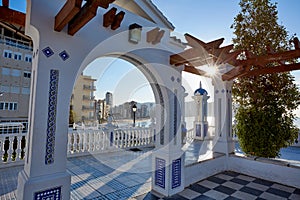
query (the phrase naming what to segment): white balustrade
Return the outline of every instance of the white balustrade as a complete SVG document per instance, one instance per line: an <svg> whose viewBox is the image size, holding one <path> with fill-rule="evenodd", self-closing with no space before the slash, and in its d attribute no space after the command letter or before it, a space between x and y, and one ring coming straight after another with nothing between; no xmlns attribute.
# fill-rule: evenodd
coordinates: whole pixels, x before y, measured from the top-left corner
<svg viewBox="0 0 300 200"><path fill-rule="evenodd" d="M25 156L23 156L25 149L25 140L22 138L26 136L26 134L24 133L15 133L11 134L0 134L0 164L4 163L17 162L21 160Z"/></svg>
<svg viewBox="0 0 300 200"><path fill-rule="evenodd" d="M111 129L83 129L77 130L69 129L68 133L68 137L67 152L68 156L78 156L87 154L92 153L98 153L105 152L113 150L120 149L135 147L139 147L154 146L154 136L153 129L149 128L145 128L133 127L135 128ZM8 134L0 134L0 167L5 167L7 163L23 163L26 152L25 144L26 142L27 133L22 133L22 131L18 133Z"/></svg>

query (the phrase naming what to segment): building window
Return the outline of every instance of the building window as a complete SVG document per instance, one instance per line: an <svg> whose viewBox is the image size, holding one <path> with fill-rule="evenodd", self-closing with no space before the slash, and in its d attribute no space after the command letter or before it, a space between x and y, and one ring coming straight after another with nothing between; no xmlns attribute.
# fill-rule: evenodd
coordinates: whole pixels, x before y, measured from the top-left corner
<svg viewBox="0 0 300 200"><path fill-rule="evenodd" d="M31 72L27 71L24 71L24 77L27 78L31 78Z"/></svg>
<svg viewBox="0 0 300 200"><path fill-rule="evenodd" d="M2 75L6 75L9 76L10 74L10 68L7 68L3 67L2 70Z"/></svg>
<svg viewBox="0 0 300 200"><path fill-rule="evenodd" d="M30 94L30 88L28 87L23 87L22 90L22 94Z"/></svg>
<svg viewBox="0 0 300 200"><path fill-rule="evenodd" d="M17 52L14 52L14 59L17 60L22 60L22 54Z"/></svg>
<svg viewBox="0 0 300 200"><path fill-rule="evenodd" d="M3 55L3 57L8 58L12 58L12 51L6 50L4 50Z"/></svg>
<svg viewBox="0 0 300 200"><path fill-rule="evenodd" d="M21 71L17 69L12 69L11 71L11 75L15 77L17 77L21 76Z"/></svg>
<svg viewBox="0 0 300 200"><path fill-rule="evenodd" d="M5 85L1 85L0 87L0 91L6 93L10 93L10 86Z"/></svg>
<svg viewBox="0 0 300 200"><path fill-rule="evenodd" d="M20 87L16 86L11 86L11 93L19 94L20 92Z"/></svg>
<svg viewBox="0 0 300 200"><path fill-rule="evenodd" d="M26 62L30 62L31 64L32 60L32 55L26 54L24 59Z"/></svg>
<svg viewBox="0 0 300 200"><path fill-rule="evenodd" d="M17 110L18 106L19 105L15 102L0 102L0 110L11 110L9 111Z"/></svg>

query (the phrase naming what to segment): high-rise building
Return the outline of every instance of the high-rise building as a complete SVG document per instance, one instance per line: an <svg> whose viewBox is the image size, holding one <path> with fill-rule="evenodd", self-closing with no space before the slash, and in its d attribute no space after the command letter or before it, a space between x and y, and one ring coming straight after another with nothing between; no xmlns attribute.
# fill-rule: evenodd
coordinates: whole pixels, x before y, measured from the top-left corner
<svg viewBox="0 0 300 200"><path fill-rule="evenodd" d="M32 53L33 45L31 39L27 36L23 34L24 30L24 27L19 25L17 30L16 26L11 25L4 22L0 22L0 92L0 122L21 122L25 124L28 120L29 101L31 81L32 57Z"/></svg>
<svg viewBox="0 0 300 200"><path fill-rule="evenodd" d="M111 108L113 105L113 94L109 92L107 92L106 94L105 101L106 99L106 104L110 106Z"/></svg>
<svg viewBox="0 0 300 200"><path fill-rule="evenodd" d="M81 74L77 80L75 85L73 91L70 104L74 114L74 119L75 123L78 122L82 122L87 123L94 122L98 119L97 118L94 99L94 91L96 91L96 87L94 85L94 81L95 83L96 79L94 79L90 76L88 76Z"/></svg>

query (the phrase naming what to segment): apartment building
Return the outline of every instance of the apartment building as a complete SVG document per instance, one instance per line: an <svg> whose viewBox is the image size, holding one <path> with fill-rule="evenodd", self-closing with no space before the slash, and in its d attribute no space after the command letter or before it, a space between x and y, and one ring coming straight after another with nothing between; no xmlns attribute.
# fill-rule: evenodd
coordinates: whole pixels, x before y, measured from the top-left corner
<svg viewBox="0 0 300 200"><path fill-rule="evenodd" d="M24 35L22 32L22 28L17 30L13 25L0 22L0 122L21 122L25 124L28 120L29 101L31 81L32 47L32 42L29 37Z"/></svg>
<svg viewBox="0 0 300 200"><path fill-rule="evenodd" d="M70 105L71 105L70 109L72 109L75 116L73 116L74 118L75 123L79 122L83 122L86 124L93 123L97 121L97 117L95 113L96 111L94 99L94 92L96 91L96 87L94 85L94 81L95 83L96 79L94 79L90 76L88 76L81 74L77 80L73 90L72 96Z"/></svg>

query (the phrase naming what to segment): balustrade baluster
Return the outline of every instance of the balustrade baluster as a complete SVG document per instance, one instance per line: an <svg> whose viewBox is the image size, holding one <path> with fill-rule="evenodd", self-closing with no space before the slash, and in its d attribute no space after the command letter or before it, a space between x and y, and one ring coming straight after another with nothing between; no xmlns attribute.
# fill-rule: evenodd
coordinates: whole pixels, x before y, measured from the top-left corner
<svg viewBox="0 0 300 200"><path fill-rule="evenodd" d="M7 162L11 162L12 160L13 146L13 144L14 136L9 136L9 147L7 151L8 155L7 156Z"/></svg>
<svg viewBox="0 0 300 200"><path fill-rule="evenodd" d="M79 133L78 131L79 143L78 144L79 148L79 152L83 152L83 135L81 131Z"/></svg>
<svg viewBox="0 0 300 200"><path fill-rule="evenodd" d="M21 159L21 147L22 139L22 135L18 135L17 138L17 146L15 152L16 150L16 161L22 160Z"/></svg>
<svg viewBox="0 0 300 200"><path fill-rule="evenodd" d="M68 141L67 150L67 154L71 154L72 148L72 139L73 131L69 132L68 133Z"/></svg>
<svg viewBox="0 0 300 200"><path fill-rule="evenodd" d="M4 154L3 156L4 152L4 144L5 138L1 137L0 140L0 162L1 164L3 162L3 158Z"/></svg>

